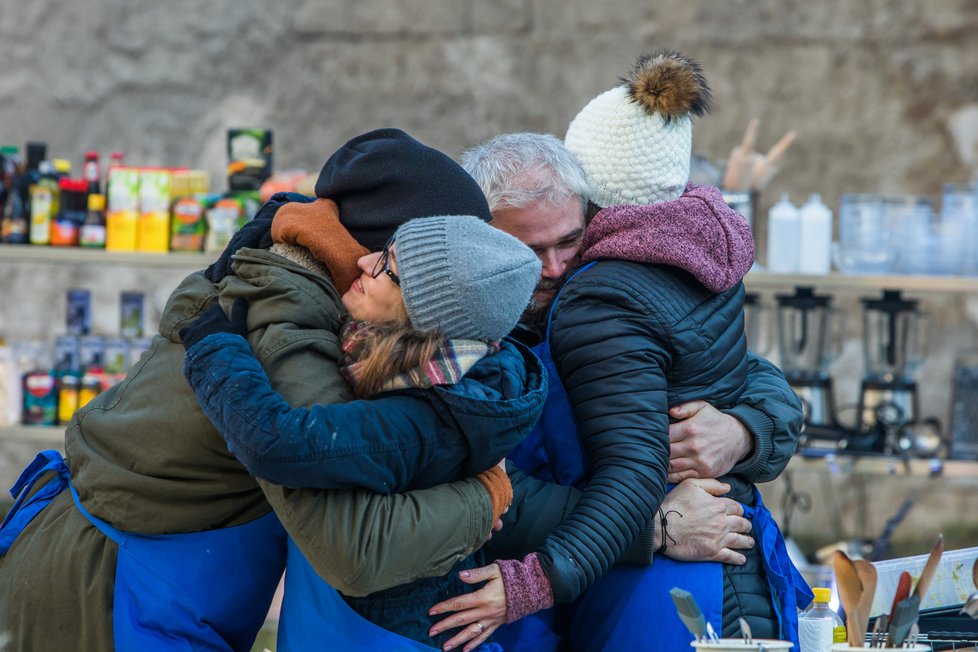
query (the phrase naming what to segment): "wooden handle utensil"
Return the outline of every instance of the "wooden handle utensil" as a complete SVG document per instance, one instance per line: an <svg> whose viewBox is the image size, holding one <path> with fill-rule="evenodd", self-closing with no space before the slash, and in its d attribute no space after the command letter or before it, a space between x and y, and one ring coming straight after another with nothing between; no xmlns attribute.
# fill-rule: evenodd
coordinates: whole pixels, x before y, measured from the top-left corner
<svg viewBox="0 0 978 652"><path fill-rule="evenodd" d="M848 640L850 647L863 647L863 642L856 633L860 617L858 608L863 590L862 583L854 564L845 553L840 550L836 550L833 555L833 566L840 598L847 616L847 622Z"/></svg>

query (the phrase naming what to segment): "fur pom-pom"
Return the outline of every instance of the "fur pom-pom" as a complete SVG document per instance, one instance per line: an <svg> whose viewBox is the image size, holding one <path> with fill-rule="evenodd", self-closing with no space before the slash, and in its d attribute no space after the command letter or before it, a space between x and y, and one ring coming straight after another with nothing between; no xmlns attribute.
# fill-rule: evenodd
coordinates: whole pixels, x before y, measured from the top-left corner
<svg viewBox="0 0 978 652"><path fill-rule="evenodd" d="M663 50L640 57L629 75L621 80L627 86L630 98L650 113L661 115L666 122L691 114L701 117L711 109L711 92L699 64L675 51Z"/></svg>

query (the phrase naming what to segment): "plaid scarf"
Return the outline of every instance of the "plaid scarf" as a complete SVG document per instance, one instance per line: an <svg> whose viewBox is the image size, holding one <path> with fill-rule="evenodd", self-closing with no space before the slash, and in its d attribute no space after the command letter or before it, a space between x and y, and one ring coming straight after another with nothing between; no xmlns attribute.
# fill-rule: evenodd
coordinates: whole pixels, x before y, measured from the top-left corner
<svg viewBox="0 0 978 652"><path fill-rule="evenodd" d="M500 343L496 341L490 342L462 339L445 339L425 364L408 372L398 374L384 384L382 392L411 388L427 389L437 385L447 385L456 384L479 360L500 350ZM362 360L367 354L367 339L372 327L368 322L349 320L341 332L341 349L343 356L340 369L345 378L352 386L356 386L362 367Z"/></svg>

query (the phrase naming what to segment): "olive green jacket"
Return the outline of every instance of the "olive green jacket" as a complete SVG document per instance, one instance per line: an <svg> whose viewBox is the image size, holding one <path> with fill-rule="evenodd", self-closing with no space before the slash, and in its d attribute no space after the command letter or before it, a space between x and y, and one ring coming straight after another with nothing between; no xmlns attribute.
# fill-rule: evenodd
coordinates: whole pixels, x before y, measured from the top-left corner
<svg viewBox="0 0 978 652"><path fill-rule="evenodd" d="M276 389L295 405L348 401L352 396L338 369L338 334L344 313L337 291L329 280L269 251L241 249L235 257L235 274L214 285L199 272L188 276L169 298L151 347L124 380L77 412L66 432L66 450L73 483L83 504L92 514L123 530L151 534L190 532L240 525L273 511L323 579L348 595L363 595L426 576L443 574L482 544L492 525L491 502L481 482L473 479L400 495L379 495L364 491L290 490L253 479L228 450L224 440L201 411L182 371L184 352L178 333L216 300L227 310L239 296L249 300L249 342ZM111 649L111 592L115 561L115 546L77 515L62 495L57 508L43 511L16 541L0 567L0 629L14 632L13 650L40 644L53 650L61 640L71 649ZM51 606L60 611L57 626L52 628ZM52 635L52 629L66 633L64 640ZM58 557L57 572L46 560ZM86 641L81 632L94 632ZM44 541L34 540L42 530Z"/></svg>

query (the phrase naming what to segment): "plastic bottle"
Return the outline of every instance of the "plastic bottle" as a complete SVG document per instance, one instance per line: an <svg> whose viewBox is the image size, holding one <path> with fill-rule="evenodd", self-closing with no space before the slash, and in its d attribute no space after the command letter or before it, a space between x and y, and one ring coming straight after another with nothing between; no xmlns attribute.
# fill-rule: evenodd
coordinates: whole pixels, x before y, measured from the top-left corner
<svg viewBox="0 0 978 652"><path fill-rule="evenodd" d="M44 160L39 166L40 176L36 184L30 186L30 243L38 245L45 245L50 243L52 219L57 215L60 208L60 191L56 172L52 163Z"/></svg>
<svg viewBox="0 0 978 652"><path fill-rule="evenodd" d="M806 204L800 208L800 242L799 271L804 274L827 274L830 269L831 243L832 237L832 211L822 202L819 193L813 193Z"/></svg>
<svg viewBox="0 0 978 652"><path fill-rule="evenodd" d="M786 192L781 198L770 210L768 216L767 247L767 267L770 272L779 273L795 273L799 271L799 259L801 246L800 217L799 211L791 202Z"/></svg>
<svg viewBox="0 0 978 652"><path fill-rule="evenodd" d="M829 588L813 588L814 598L812 603L799 617L799 632L800 652L830 652L834 643L845 643L847 639L847 631L840 617L829 606L831 592Z"/></svg>

